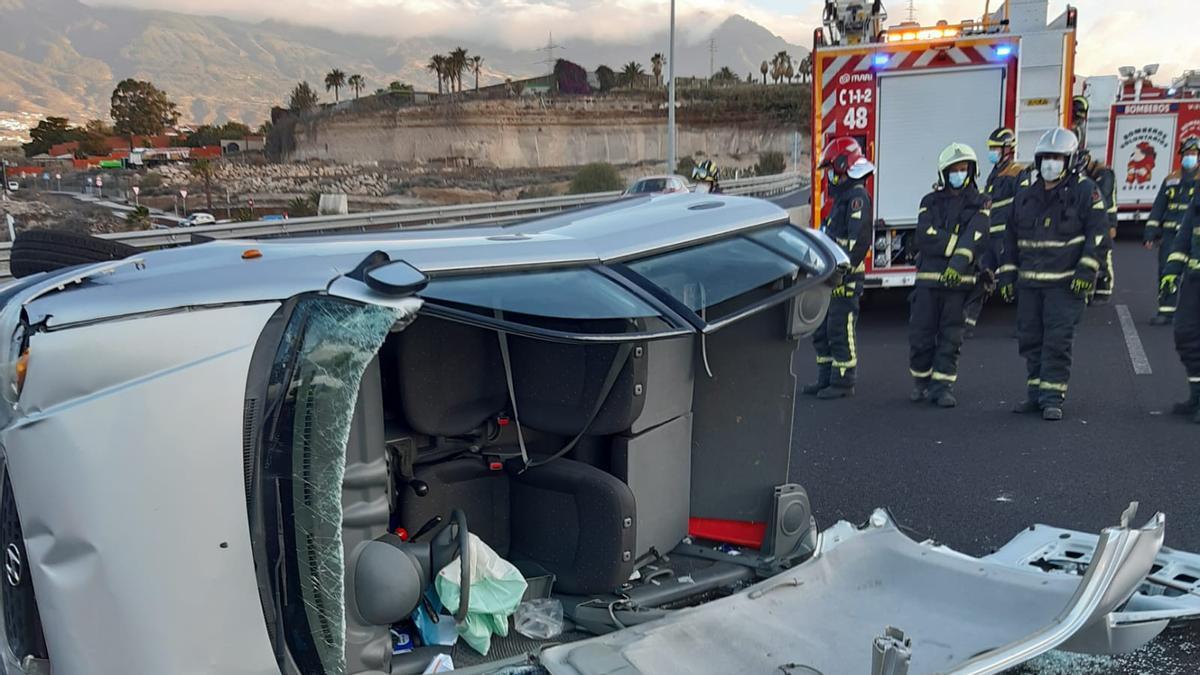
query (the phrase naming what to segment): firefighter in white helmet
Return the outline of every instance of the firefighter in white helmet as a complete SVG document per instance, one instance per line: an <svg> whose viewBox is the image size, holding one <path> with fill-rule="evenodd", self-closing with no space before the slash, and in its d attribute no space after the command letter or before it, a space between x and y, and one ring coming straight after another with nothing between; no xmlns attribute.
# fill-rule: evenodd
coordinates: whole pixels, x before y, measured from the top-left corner
<svg viewBox="0 0 1200 675"><path fill-rule="evenodd" d="M1088 296L1093 292L1101 265L1099 256L1108 228L1106 203L1097 185L1083 174L1070 172L1079 144L1073 132L1062 128L1046 131L1035 150L1036 182L1018 192L1014 205L1012 222L1006 233L1003 264L1000 269L1000 293L1006 301L1018 300L1018 347L1027 364L1027 398L1014 412L1040 412L1044 420L1061 420L1070 374L1074 336Z"/></svg>
<svg viewBox="0 0 1200 675"><path fill-rule="evenodd" d="M911 398L915 402L928 400L943 409L956 406L953 388L958 376L958 362L965 329L965 301L976 283L981 261L989 248L990 200L978 190L978 160L972 147L961 143L953 143L942 151L938 160L938 179L934 189L921 200L915 234L917 254L917 279L910 301L909 337L910 345L910 371L915 383Z"/></svg>

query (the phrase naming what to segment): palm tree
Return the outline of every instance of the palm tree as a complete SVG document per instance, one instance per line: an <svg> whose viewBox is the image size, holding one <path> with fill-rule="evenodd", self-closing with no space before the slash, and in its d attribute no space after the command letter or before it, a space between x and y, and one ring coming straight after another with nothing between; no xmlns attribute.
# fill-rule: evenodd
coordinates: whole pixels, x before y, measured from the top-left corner
<svg viewBox="0 0 1200 675"><path fill-rule="evenodd" d="M210 160L204 159L200 159L193 163L191 167L191 172L196 176L203 180L207 206L209 212L213 211L212 192L211 188L212 180L215 175L215 166Z"/></svg>
<svg viewBox="0 0 1200 675"><path fill-rule="evenodd" d="M802 83L811 81L813 61L811 52L801 60L798 71L799 76Z"/></svg>
<svg viewBox="0 0 1200 675"><path fill-rule="evenodd" d="M481 72L481 68L483 61L483 57L476 55L471 58L471 67L473 71L475 79L475 91L478 92L479 88L479 80Z"/></svg>
<svg viewBox="0 0 1200 675"><path fill-rule="evenodd" d="M652 69L655 79L656 87L662 87L662 75L665 59L661 53L656 53L651 57Z"/></svg>
<svg viewBox="0 0 1200 675"><path fill-rule="evenodd" d="M791 83L795 75L795 72L792 64L789 62L786 67L785 72L786 77L789 83Z"/></svg>
<svg viewBox="0 0 1200 675"><path fill-rule="evenodd" d="M628 84L630 89L634 89L639 78L644 77L644 71L642 65L632 60L622 68L622 76Z"/></svg>
<svg viewBox="0 0 1200 675"><path fill-rule="evenodd" d="M467 50L461 47L458 47L449 54L447 68L447 75L449 80L457 83L457 91L461 93L462 89L462 74L467 70L469 59Z"/></svg>
<svg viewBox="0 0 1200 675"><path fill-rule="evenodd" d="M425 68L436 74L438 81L438 92L440 96L443 92L443 81L446 77L447 71L447 57L440 54L436 54L430 58L430 60Z"/></svg>
<svg viewBox="0 0 1200 675"><path fill-rule="evenodd" d="M356 100L359 97L361 90L365 88L365 78L359 74L351 75L347 81L348 86L354 90Z"/></svg>
<svg viewBox="0 0 1200 675"><path fill-rule="evenodd" d="M791 63L791 59L787 52L780 50L773 58L774 67L772 73L776 83L780 82L786 75L786 69Z"/></svg>
<svg viewBox="0 0 1200 675"><path fill-rule="evenodd" d="M327 91L333 89L335 93L335 103L340 101L339 93L340 88L346 85L346 76L344 72L335 68L326 75L324 81Z"/></svg>
<svg viewBox="0 0 1200 675"><path fill-rule="evenodd" d="M768 73L770 69L767 61L763 60L760 66L760 72L762 76L762 81L765 86Z"/></svg>

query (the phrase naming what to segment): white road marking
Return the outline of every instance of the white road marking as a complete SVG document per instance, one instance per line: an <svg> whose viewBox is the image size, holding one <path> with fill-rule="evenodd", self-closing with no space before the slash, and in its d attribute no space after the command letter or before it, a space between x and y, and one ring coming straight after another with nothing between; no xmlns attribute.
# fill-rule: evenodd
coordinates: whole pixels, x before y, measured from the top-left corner
<svg viewBox="0 0 1200 675"><path fill-rule="evenodd" d="M1115 306L1124 336L1128 352L1135 374L1140 375L1152 375L1152 369L1128 306L1123 304Z"/></svg>

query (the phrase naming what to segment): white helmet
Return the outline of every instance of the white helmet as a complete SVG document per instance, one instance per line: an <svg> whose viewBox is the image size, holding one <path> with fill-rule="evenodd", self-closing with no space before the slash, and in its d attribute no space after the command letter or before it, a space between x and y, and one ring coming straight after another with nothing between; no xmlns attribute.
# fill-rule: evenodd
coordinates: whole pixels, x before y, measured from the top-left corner
<svg viewBox="0 0 1200 675"><path fill-rule="evenodd" d="M1067 159L1067 164L1070 165L1073 158L1079 147L1078 138L1072 131L1064 128L1056 128L1048 131L1043 135L1037 144L1035 151L1035 156L1050 154L1064 155Z"/></svg>

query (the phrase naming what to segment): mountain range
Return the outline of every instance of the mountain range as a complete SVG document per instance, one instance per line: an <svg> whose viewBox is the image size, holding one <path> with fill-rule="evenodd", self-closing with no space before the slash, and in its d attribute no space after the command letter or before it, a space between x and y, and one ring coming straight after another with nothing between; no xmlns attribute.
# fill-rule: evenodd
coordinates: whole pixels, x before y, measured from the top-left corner
<svg viewBox="0 0 1200 675"><path fill-rule="evenodd" d="M177 102L184 122L203 123L233 119L254 124L267 118L270 106L281 104L297 81L308 80L327 101L334 97L323 89L324 74L333 68L365 76L368 92L395 80L436 91L436 79L425 67L431 56L460 46L484 58L481 85L547 73L546 53L533 43L528 50L436 37L399 40L352 34L270 20L256 23L171 12L90 6L74 0L0 0L0 142L39 115L61 115L76 121L107 117L111 92L117 82L127 77L150 80ZM734 14L718 23L709 38L690 44L677 42L677 69L682 76L708 76L711 63L716 70L727 65L742 78L781 50L798 60L809 50L789 43L755 22ZM571 39L556 54L591 69L603 63L619 71L622 65L635 60L649 72L651 53L668 51L666 30L635 41L612 43ZM473 86L473 77L464 75L464 86Z"/></svg>

